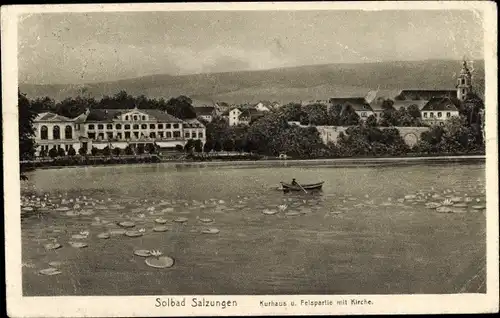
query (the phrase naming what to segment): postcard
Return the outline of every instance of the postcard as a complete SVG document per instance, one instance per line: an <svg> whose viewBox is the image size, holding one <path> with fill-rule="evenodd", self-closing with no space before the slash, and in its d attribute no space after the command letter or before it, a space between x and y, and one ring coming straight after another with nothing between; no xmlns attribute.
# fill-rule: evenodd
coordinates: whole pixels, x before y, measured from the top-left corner
<svg viewBox="0 0 500 318"><path fill-rule="evenodd" d="M484 313L499 311L498 265L497 7L493 2L405 2L295 2L41 5L2 7L2 94L7 312L11 317L97 317L314 315Z"/></svg>

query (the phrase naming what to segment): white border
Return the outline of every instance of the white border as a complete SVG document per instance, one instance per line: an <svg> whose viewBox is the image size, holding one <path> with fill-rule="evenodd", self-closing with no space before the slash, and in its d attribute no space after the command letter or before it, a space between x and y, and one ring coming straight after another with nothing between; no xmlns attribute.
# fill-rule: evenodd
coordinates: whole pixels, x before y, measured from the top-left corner
<svg viewBox="0 0 500 318"><path fill-rule="evenodd" d="M7 301L8 315L18 317L148 316L271 315L297 315L368 314L470 313L497 312L499 307L498 256L498 208L497 77L497 10L495 2L469 2L465 1L441 2L342 2L332 3L318 2L296 3L205 3L139 4L13 6L1 7L2 55L2 115L3 119L5 230ZM17 60L17 23L19 14L46 12L163 11L223 10L292 10L416 10L437 10L456 9L473 10L482 15L484 28L485 89L487 154L486 159L487 231L487 294L427 295L399 295L285 296L205 296L211 300L237 300L238 306L224 309L191 307L180 308L154 307L156 296L110 297L22 297L20 210L19 152L6 150L18 149L17 89L18 85ZM302 299L329 300L353 299L369 299L375 303L371 306L263 307L259 305L260 300L294 301L298 304ZM185 296L189 305L194 296ZM178 300L184 296L175 296Z"/></svg>

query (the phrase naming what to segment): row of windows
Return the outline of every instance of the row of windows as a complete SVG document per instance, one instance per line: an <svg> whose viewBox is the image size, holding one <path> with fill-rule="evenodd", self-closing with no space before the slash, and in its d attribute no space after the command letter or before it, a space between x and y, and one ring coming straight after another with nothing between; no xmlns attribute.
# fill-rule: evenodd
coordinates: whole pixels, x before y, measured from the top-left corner
<svg viewBox="0 0 500 318"><path fill-rule="evenodd" d="M147 117L143 115L141 116L136 115L130 116L126 115L125 118L125 120L134 120L134 121L142 119L143 120L147 120Z"/></svg>
<svg viewBox="0 0 500 318"><path fill-rule="evenodd" d="M196 138L196 132L191 132L193 133L187 132L185 132L185 138ZM202 132L198 132L198 138L203 138L203 134Z"/></svg>
<svg viewBox="0 0 500 318"><path fill-rule="evenodd" d="M150 129L163 129L164 125L164 124L149 124L149 130ZM132 129L143 129L147 129L148 125L146 124L142 124L139 126L138 124L134 124ZM169 129L173 127L175 129L179 128L179 124L165 124L165 128ZM100 130L104 129L104 125L102 124L98 124L96 129ZM116 124L114 128L119 130L122 129L122 124ZM95 125L93 124L89 124L88 127L89 130L93 130L95 129ZM105 128L109 130L113 129L113 125L111 124L107 124ZM131 124L125 124L123 128L127 130L131 128Z"/></svg>
<svg viewBox="0 0 500 318"><path fill-rule="evenodd" d="M442 112L437 112L437 117L440 118L444 115L443 114ZM430 118L434 118L434 112L430 112L429 115ZM451 113L450 112L446 112L446 117L449 118L451 117ZM427 112L424 112L423 115L424 118L428 118L428 116Z"/></svg>
<svg viewBox="0 0 500 318"><path fill-rule="evenodd" d="M72 149L72 145L64 144L66 145L57 144L59 145L41 145L40 147L40 151L43 151L48 152L51 148L60 149L64 147L65 151L68 151L71 147Z"/></svg>
<svg viewBox="0 0 500 318"><path fill-rule="evenodd" d="M58 140L61 139L61 134L60 127L58 126L54 126L52 130L52 139ZM68 125L68 126L65 127L64 131L64 135L65 139L72 139L73 137L72 127ZM48 139L48 127L46 126L42 126L41 129L40 133L40 137L43 141Z"/></svg>
<svg viewBox="0 0 500 318"><path fill-rule="evenodd" d="M127 131L123 133L119 132L115 134L112 132L103 133L99 133L89 132L87 136L90 139L96 140L94 139L102 140L106 139L109 140L114 139L121 140L125 140L134 138L135 139L144 138L145 136L144 134L137 131L131 132ZM162 139L164 138L168 139L173 138L181 138L181 131L176 131L170 132L172 131L163 132L161 131L157 133L153 132L149 133L149 137L154 139L158 138ZM199 133L197 138L203 138L203 133ZM195 137L193 133L193 138Z"/></svg>

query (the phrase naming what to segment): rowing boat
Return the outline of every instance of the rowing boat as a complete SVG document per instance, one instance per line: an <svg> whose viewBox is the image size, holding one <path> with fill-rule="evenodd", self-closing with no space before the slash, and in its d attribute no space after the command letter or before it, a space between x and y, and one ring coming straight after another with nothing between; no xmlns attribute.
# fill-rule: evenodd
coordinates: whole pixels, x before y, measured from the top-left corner
<svg viewBox="0 0 500 318"><path fill-rule="evenodd" d="M301 186L297 185L293 185L288 183L280 182L281 184L282 189L285 191L294 191L313 190L319 190L321 189L324 182L322 182L311 184L302 184Z"/></svg>

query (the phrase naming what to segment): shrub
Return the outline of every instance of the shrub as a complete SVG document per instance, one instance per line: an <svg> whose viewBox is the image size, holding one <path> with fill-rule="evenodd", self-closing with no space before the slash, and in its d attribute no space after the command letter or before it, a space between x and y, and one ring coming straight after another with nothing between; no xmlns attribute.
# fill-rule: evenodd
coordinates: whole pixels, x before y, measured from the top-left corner
<svg viewBox="0 0 500 318"><path fill-rule="evenodd" d="M121 151L122 150L118 147L114 147L112 151L113 155L118 156L120 155Z"/></svg>
<svg viewBox="0 0 500 318"><path fill-rule="evenodd" d="M70 146L69 150L68 151L68 156L71 156L72 157L76 155L76 151L75 150L73 147L74 146Z"/></svg>
<svg viewBox="0 0 500 318"><path fill-rule="evenodd" d="M65 150L63 149L65 148L60 148L56 151L58 152L57 155L61 157L65 156L66 154Z"/></svg>
<svg viewBox="0 0 500 318"><path fill-rule="evenodd" d="M92 147L91 149L91 153L94 157L95 156L97 155L99 151L96 147Z"/></svg>

